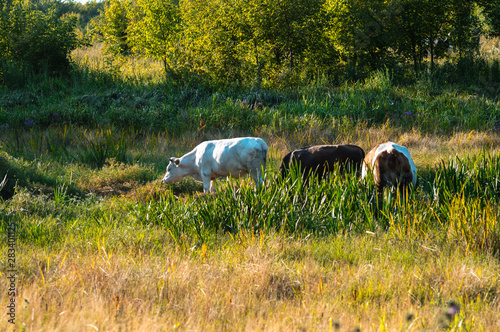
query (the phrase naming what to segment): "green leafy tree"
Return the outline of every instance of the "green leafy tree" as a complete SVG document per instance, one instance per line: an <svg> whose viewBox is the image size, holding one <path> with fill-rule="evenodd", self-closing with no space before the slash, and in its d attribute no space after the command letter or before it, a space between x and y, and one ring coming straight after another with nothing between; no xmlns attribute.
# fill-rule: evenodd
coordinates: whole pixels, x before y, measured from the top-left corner
<svg viewBox="0 0 500 332"><path fill-rule="evenodd" d="M241 81L244 76L242 68L246 67L243 46L250 38L244 31L243 1L239 0L185 0L180 3L182 21L185 26L183 33L183 43L186 48L186 62L195 72L204 73L216 81L225 82L231 82Z"/></svg>
<svg viewBox="0 0 500 332"><path fill-rule="evenodd" d="M414 68L415 72L419 72L421 67L422 61L427 52L430 56L431 62L431 67L433 67L435 57L442 56L443 52L435 48L437 40L444 39L452 29L451 22L452 7L450 1L445 2L437 0L405 0L400 2L401 13L397 17L397 21L393 28L396 33L395 44L400 55L413 61Z"/></svg>
<svg viewBox="0 0 500 332"><path fill-rule="evenodd" d="M137 0L133 9L128 11L130 24L128 30L128 38L134 52L162 61L164 67L165 75L172 71L172 61L175 61L175 56L178 52L179 34L181 30L180 21L180 12L177 4L168 1L158 0Z"/></svg>
<svg viewBox="0 0 500 332"><path fill-rule="evenodd" d="M108 0L105 4L103 13L93 20L94 30L98 40L102 40L104 44L104 53L114 56L129 54L131 49L128 39L128 32L127 34L128 23L127 8L131 6L131 2L127 0Z"/></svg>
<svg viewBox="0 0 500 332"><path fill-rule="evenodd" d="M57 10L58 15L62 16L66 14L73 14L77 15L78 19L78 23L77 28L83 33L87 32L89 28L89 24L93 18L97 17L104 9L104 1L91 0L84 3L77 2L74 0L67 0L63 2L59 0L55 0L54 2L58 9Z"/></svg>
<svg viewBox="0 0 500 332"><path fill-rule="evenodd" d="M479 49L480 36L482 28L478 17L475 12L476 10L476 2L469 0L454 0L452 3L452 25L453 29L451 33L451 40L453 45L459 52L461 56L467 56L474 55Z"/></svg>
<svg viewBox="0 0 500 332"><path fill-rule="evenodd" d="M304 0L255 0L251 1L235 0L186 0L181 2L182 21L185 26L184 34L185 44L190 49L190 61L203 72L209 73L213 78L231 81L252 80L257 77L257 83L265 76L272 80L277 73L289 71L293 73L298 65L307 66L307 62L317 49L321 49L324 41L323 0L308 1Z"/></svg>
<svg viewBox="0 0 500 332"><path fill-rule="evenodd" d="M3 60L13 63L23 72L38 72L47 71L51 73L58 73L69 69L70 53L79 46L80 42L75 33L77 17L73 15L66 15L60 18L56 13L56 7L51 7L45 12L38 10L30 3L17 0L10 4L4 1L0 23L0 46ZM4 14L8 13L8 17Z"/></svg>
<svg viewBox="0 0 500 332"><path fill-rule="evenodd" d="M289 65L289 69L293 71L297 61L301 60L307 49L311 48L317 45L320 40L321 30L322 25L321 16L324 0L258 0L255 9L255 16L258 21L257 29L259 37L270 46L274 56L275 60L278 65L286 60Z"/></svg>
<svg viewBox="0 0 500 332"><path fill-rule="evenodd" d="M8 2L5 0L0 0L0 61L5 61L9 54L9 39L10 21L11 21L9 13L10 9Z"/></svg>
<svg viewBox="0 0 500 332"><path fill-rule="evenodd" d="M394 58L394 51L393 42L395 39L393 27L395 18L400 14L401 10L396 2L389 2L382 0L354 0L350 1L344 0L332 1L330 5L335 11L332 15L333 25L338 30L337 37L342 57L348 66L352 71L351 77L355 79L362 77L368 72L382 67L388 64Z"/></svg>
<svg viewBox="0 0 500 332"><path fill-rule="evenodd" d="M486 17L490 29L489 34L492 36L500 36L500 0L481 0L477 3L483 10L483 12Z"/></svg>

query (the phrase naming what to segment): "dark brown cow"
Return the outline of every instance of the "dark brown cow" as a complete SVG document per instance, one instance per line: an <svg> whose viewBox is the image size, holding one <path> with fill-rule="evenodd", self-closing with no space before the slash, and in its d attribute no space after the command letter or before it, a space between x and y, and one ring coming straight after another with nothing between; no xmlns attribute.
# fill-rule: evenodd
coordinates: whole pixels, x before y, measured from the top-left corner
<svg viewBox="0 0 500 332"><path fill-rule="evenodd" d="M355 145L316 145L302 148L289 153L284 157L280 168L281 178L284 179L289 171L291 165L296 164L300 167L300 171L303 175L303 179L306 180L308 176L314 174L318 179L322 179L325 175L334 170L336 164L339 166L339 170L343 172L347 166L358 171L365 156L364 151L359 147Z"/></svg>

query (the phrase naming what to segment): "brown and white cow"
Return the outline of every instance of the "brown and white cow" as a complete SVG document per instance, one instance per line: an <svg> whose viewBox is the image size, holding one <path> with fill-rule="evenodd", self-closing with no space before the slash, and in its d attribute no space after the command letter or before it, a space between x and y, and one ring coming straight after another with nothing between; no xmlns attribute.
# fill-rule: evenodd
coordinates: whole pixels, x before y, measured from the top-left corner
<svg viewBox="0 0 500 332"><path fill-rule="evenodd" d="M314 174L318 179L322 179L325 175L334 170L336 164L342 173L347 167L358 171L365 156L363 149L355 145L316 145L295 150L290 152L284 157L279 170L283 180L289 172L291 166L295 164L300 168L304 180L307 180L307 177Z"/></svg>
<svg viewBox="0 0 500 332"><path fill-rule="evenodd" d="M411 185L415 186L417 178L417 171L414 163L407 148L396 144L392 142L388 142L375 146L366 156L362 168L362 178L366 178L369 171L373 172L373 177L378 191L382 192L385 186L390 186L397 187L402 189Z"/></svg>

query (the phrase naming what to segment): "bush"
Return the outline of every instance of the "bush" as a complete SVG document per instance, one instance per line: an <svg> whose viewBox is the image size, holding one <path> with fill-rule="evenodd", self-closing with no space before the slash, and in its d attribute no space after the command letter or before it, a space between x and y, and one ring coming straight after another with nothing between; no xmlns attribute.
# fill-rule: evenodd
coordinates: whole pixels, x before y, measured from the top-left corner
<svg viewBox="0 0 500 332"><path fill-rule="evenodd" d="M66 15L61 18L57 15L55 6L46 12L36 10L32 4L16 1L9 7L4 7L0 20L0 46L2 67L1 76L4 84L9 85L16 81L13 77L21 78L32 73L39 73L60 74L68 71L70 62L69 58L70 52L77 48L80 44L75 32L77 21L77 17L73 15Z"/></svg>

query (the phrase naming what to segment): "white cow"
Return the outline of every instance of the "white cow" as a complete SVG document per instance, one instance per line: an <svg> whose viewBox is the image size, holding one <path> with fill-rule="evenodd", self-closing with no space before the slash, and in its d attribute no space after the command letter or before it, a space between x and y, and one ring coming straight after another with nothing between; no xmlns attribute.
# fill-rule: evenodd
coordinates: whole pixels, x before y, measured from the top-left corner
<svg viewBox="0 0 500 332"><path fill-rule="evenodd" d="M177 181L187 176L192 176L195 180L203 182L203 186L204 192L214 191L213 182L216 178L229 176L238 178L248 173L250 173L258 188L262 182L262 172L266 166L267 151L268 149L266 144L261 138L249 137L239 138L206 141L198 145L190 152L179 158L171 157L163 181L166 184Z"/></svg>
<svg viewBox="0 0 500 332"><path fill-rule="evenodd" d="M374 178L378 191L381 192L385 186L389 185L394 186L403 186L416 185L417 175L416 167L407 148L396 144L392 142L389 142L375 146L366 156L362 168L362 178L366 177L369 170L373 172Z"/></svg>

